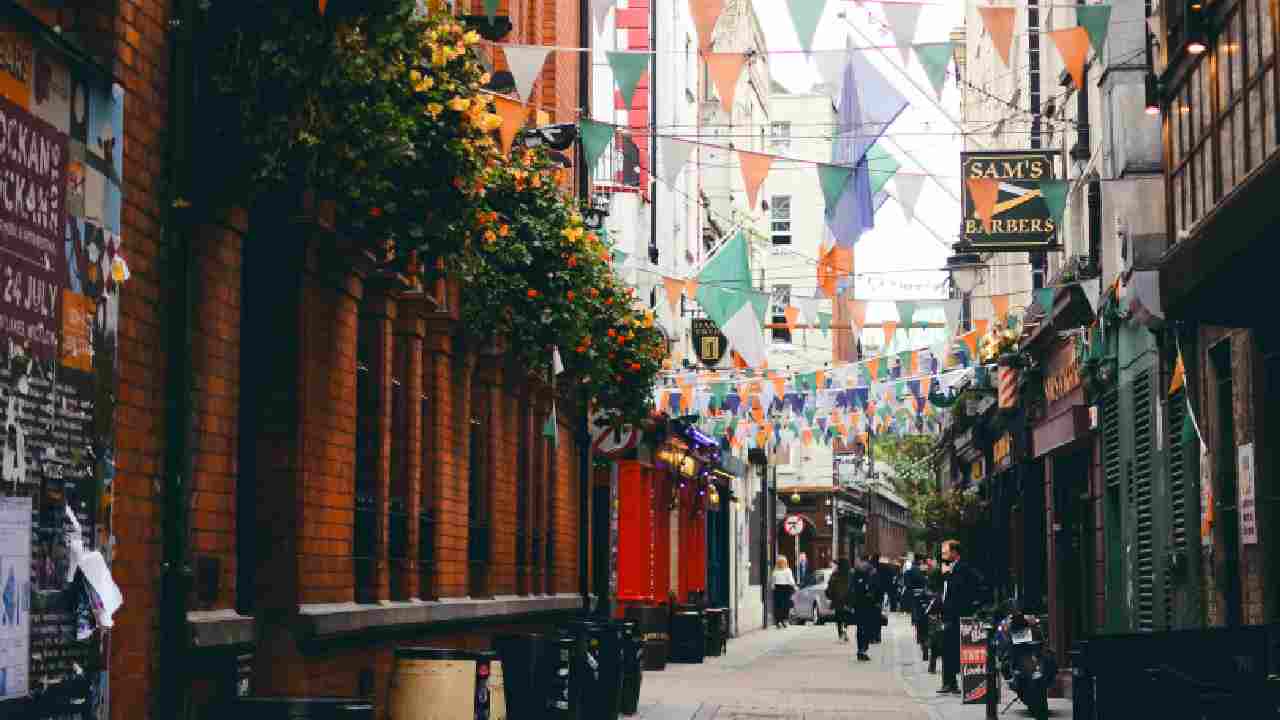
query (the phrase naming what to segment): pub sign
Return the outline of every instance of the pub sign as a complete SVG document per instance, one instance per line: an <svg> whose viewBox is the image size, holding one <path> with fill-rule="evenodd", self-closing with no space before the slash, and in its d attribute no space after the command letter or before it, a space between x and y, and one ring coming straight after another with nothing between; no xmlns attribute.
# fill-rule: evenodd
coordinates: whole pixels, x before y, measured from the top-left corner
<svg viewBox="0 0 1280 720"><path fill-rule="evenodd" d="M692 335L696 354L700 362L709 367L714 367L719 364L727 349L727 340L713 321L707 318L693 318L692 323Z"/></svg>
<svg viewBox="0 0 1280 720"><path fill-rule="evenodd" d="M1018 151L961 152L962 225L961 240L979 251L1043 250L1057 248L1057 224L1048 209L1040 190L1040 181L1054 178L1054 153L1049 151ZM978 216L969 188L970 178L987 178L999 180L999 186L989 234Z"/></svg>

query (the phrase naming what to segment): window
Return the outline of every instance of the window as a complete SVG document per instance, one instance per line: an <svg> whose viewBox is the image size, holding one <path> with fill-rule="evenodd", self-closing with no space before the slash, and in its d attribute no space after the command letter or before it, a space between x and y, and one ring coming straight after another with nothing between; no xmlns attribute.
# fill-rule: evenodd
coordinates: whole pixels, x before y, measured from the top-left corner
<svg viewBox="0 0 1280 720"><path fill-rule="evenodd" d="M471 417L467 428L470 458L468 465L468 594L474 598L488 596L487 578L490 536L485 440L482 421ZM473 389L473 404L479 399L480 393Z"/></svg>
<svg viewBox="0 0 1280 720"><path fill-rule="evenodd" d="M433 504L435 495L433 485L435 474L432 462L432 440L431 431L434 426L431 420L431 409L428 396L423 393L420 398L421 410L421 453L422 457L421 488L421 502L418 520L419 526L418 547L419 597L423 599L432 599L436 598L434 581L435 561L435 520ZM431 378L424 372L424 387L432 387L429 383Z"/></svg>
<svg viewBox="0 0 1280 720"><path fill-rule="evenodd" d="M787 323L785 313L790 304L790 285L775 285L773 289L773 295L771 303L771 321L774 325ZM788 344L792 342L791 330L786 327L775 327L772 331L772 342L777 343Z"/></svg>
<svg viewBox="0 0 1280 720"><path fill-rule="evenodd" d="M771 225L771 237L773 246L790 246L792 242L791 211L791 195L773 195L770 201Z"/></svg>
<svg viewBox="0 0 1280 720"><path fill-rule="evenodd" d="M369 351L373 339L368 332L361 332L357 345L357 381L356 385L357 403L355 488L352 551L353 557L355 598L357 602L375 602L377 590L374 573L375 569L377 505L376 489L377 395L369 364Z"/></svg>
<svg viewBox="0 0 1280 720"><path fill-rule="evenodd" d="M771 143L774 148L786 149L790 147L791 135L791 121L775 121L771 123Z"/></svg>

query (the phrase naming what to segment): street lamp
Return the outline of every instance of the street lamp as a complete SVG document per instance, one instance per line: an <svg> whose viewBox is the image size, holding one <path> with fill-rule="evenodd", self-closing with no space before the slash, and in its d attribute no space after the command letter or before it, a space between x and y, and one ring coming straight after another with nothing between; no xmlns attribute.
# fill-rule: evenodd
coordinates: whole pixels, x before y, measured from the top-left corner
<svg viewBox="0 0 1280 720"><path fill-rule="evenodd" d="M962 319L965 330L971 329L972 317L971 296L977 287L984 284L987 267L979 254L960 252L961 248L956 246L957 253L948 258L944 269L950 273L950 279L953 287L958 291L963 302L962 309Z"/></svg>

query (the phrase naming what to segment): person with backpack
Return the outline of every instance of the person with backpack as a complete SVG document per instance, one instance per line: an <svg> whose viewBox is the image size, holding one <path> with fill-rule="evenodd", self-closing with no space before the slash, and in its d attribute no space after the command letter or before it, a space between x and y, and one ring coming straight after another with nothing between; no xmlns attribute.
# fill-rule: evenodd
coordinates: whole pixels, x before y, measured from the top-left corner
<svg viewBox="0 0 1280 720"><path fill-rule="evenodd" d="M852 616L851 595L853 578L850 564L848 558L840 558L836 569L829 578L825 592L836 618L838 639L848 643L847 627L850 623Z"/></svg>

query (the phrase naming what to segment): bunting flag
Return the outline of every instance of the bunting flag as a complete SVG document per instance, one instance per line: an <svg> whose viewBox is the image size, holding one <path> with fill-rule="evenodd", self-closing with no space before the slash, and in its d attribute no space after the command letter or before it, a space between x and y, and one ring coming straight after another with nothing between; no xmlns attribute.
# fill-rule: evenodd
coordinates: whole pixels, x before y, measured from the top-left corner
<svg viewBox="0 0 1280 720"><path fill-rule="evenodd" d="M1085 28L1077 26L1069 28L1047 32L1058 51L1062 60L1073 80L1074 85L1077 90L1083 89L1084 77L1084 68L1090 43L1090 37Z"/></svg>
<svg viewBox="0 0 1280 720"><path fill-rule="evenodd" d="M906 377L915 376L918 372L918 356L916 351L911 350L899 352L900 375Z"/></svg>
<svg viewBox="0 0 1280 720"><path fill-rule="evenodd" d="M685 287L686 295L691 298L696 298L699 285L697 278L692 278L685 281Z"/></svg>
<svg viewBox="0 0 1280 720"><path fill-rule="evenodd" d="M1010 54L1017 9L1013 7L980 6L977 9L997 51L1000 55L1006 68L1010 68Z"/></svg>
<svg viewBox="0 0 1280 720"><path fill-rule="evenodd" d="M1092 311L1096 313L1098 311L1101 294L1102 279L1098 278L1094 280L1082 282L1080 286L1084 292L1089 303Z"/></svg>
<svg viewBox="0 0 1280 720"><path fill-rule="evenodd" d="M975 329L958 337L968 350L970 362L976 361L977 355L977 347L980 331Z"/></svg>
<svg viewBox="0 0 1280 720"><path fill-rule="evenodd" d="M1007 318L1010 302L1010 297L1007 293L1006 294L993 295L989 298L992 306L993 313L993 317L1001 325L1005 324Z"/></svg>
<svg viewBox="0 0 1280 720"><path fill-rule="evenodd" d="M1178 353L1172 373L1171 383L1167 393L1171 396L1184 386L1185 380L1185 370L1181 353Z"/></svg>
<svg viewBox="0 0 1280 720"><path fill-rule="evenodd" d="M761 293L752 292L746 238L739 230L704 267L698 276L697 300L709 318L718 326L746 365L752 367L761 367L767 362L767 354L760 319L767 310L767 298Z"/></svg>
<svg viewBox="0 0 1280 720"><path fill-rule="evenodd" d="M884 335L884 344L883 351L887 353L893 345L896 332L899 324L898 322L886 320L882 322L882 328Z"/></svg>
<svg viewBox="0 0 1280 720"><path fill-rule="evenodd" d="M985 232L991 233L991 223L999 190L999 180L992 178L971 178L966 179L970 196L974 205L975 214L982 222Z"/></svg>
<svg viewBox="0 0 1280 720"><path fill-rule="evenodd" d="M835 299L838 291L839 281L852 273L853 267L853 253L851 248L843 247L837 245L822 253L817 268L817 286L828 298Z"/></svg>
<svg viewBox="0 0 1280 720"><path fill-rule="evenodd" d="M914 315L920 304L916 301L908 301L904 300L895 302L900 325L905 328L909 328L913 326Z"/></svg>
<svg viewBox="0 0 1280 720"><path fill-rule="evenodd" d="M724 7L724 0L689 0L689 9L697 31L699 42L699 51L705 51L711 47L715 27Z"/></svg>
<svg viewBox="0 0 1280 720"><path fill-rule="evenodd" d="M853 172L853 168L847 166L818 163L817 168L819 181L827 208L835 208Z"/></svg>
<svg viewBox="0 0 1280 720"><path fill-rule="evenodd" d="M492 25L495 19L499 4L499 0L484 0L483 4L484 10L488 23Z"/></svg>
<svg viewBox="0 0 1280 720"><path fill-rule="evenodd" d="M550 439L553 445L558 445L558 431L556 415L556 407L553 399L550 413L542 428L542 436Z"/></svg>
<svg viewBox="0 0 1280 720"><path fill-rule="evenodd" d="M748 198L748 207L753 211L758 207L757 198L759 190L765 179L773 162L774 156L766 154L743 151L738 151L740 166Z"/></svg>
<svg viewBox="0 0 1280 720"><path fill-rule="evenodd" d="M622 96L624 107L630 109L637 84L648 68L650 53L644 52L607 51L606 56L613 72L615 83Z"/></svg>
<svg viewBox="0 0 1280 720"><path fill-rule="evenodd" d="M1061 226L1065 209L1066 199L1069 187L1069 182L1061 179L1040 180L1040 191L1049 214L1057 226Z"/></svg>
<svg viewBox="0 0 1280 720"><path fill-rule="evenodd" d="M825 337L829 331L832 317L832 313L822 312L818 312L818 319L821 332Z"/></svg>
<svg viewBox="0 0 1280 720"><path fill-rule="evenodd" d="M990 326L990 319L982 318L984 319L975 319L973 323L978 337L985 336Z"/></svg>
<svg viewBox="0 0 1280 720"><path fill-rule="evenodd" d="M788 306L784 311L784 317L788 330L794 330L796 324L799 316L799 310L794 306Z"/></svg>
<svg viewBox="0 0 1280 720"><path fill-rule="evenodd" d="M1082 5L1076 8L1077 24L1085 29L1094 50L1099 58L1103 57L1104 48L1111 16L1112 6L1107 4L1098 4L1094 5Z"/></svg>
<svg viewBox="0 0 1280 720"><path fill-rule="evenodd" d="M954 50L954 42L948 41L944 42L919 44L912 46L920 63L936 94L940 100L945 83L948 66L952 59Z"/></svg>
<svg viewBox="0 0 1280 720"><path fill-rule="evenodd" d="M527 103L532 92L535 81L540 75L546 59L552 48L546 46L524 45L513 45L501 45L508 65L515 82L518 94L522 101Z"/></svg>
<svg viewBox="0 0 1280 720"><path fill-rule="evenodd" d="M585 159L588 167L594 167L614 138L616 128L612 125L584 118L579 122L579 130Z"/></svg>
<svg viewBox="0 0 1280 720"><path fill-rule="evenodd" d="M609 12L615 5L615 0L591 0L591 6L592 14L595 24L596 30L599 34L604 32L604 26Z"/></svg>
<svg viewBox="0 0 1280 720"><path fill-rule="evenodd" d="M866 361L866 366L869 372L870 376L873 380L879 376L879 369L881 362L881 357L874 357Z"/></svg>
<svg viewBox="0 0 1280 720"><path fill-rule="evenodd" d="M962 309L962 300L958 299L943 301L943 305L946 327L946 334L948 338L954 337L959 326ZM935 357L943 357L940 355L935 355Z"/></svg>
<svg viewBox="0 0 1280 720"><path fill-rule="evenodd" d="M553 375L561 375L565 370L559 350L557 345L553 349L552 363Z"/></svg>
<svg viewBox="0 0 1280 720"><path fill-rule="evenodd" d="M850 298L848 301L848 308L850 316L850 321L855 333L860 333L865 324L866 317L868 306L868 302L864 300L858 300Z"/></svg>
<svg viewBox="0 0 1280 720"><path fill-rule="evenodd" d="M901 166L897 159L883 148L879 142L869 148L866 154L868 172L870 176L870 190L873 197L873 202L877 207L881 203L875 201L882 191L886 183L895 176ZM829 201L828 208L833 205Z"/></svg>
<svg viewBox="0 0 1280 720"><path fill-rule="evenodd" d="M663 277L663 284L671 312L674 317L677 314L681 295L685 288L685 282L675 278Z"/></svg>
<svg viewBox="0 0 1280 720"><path fill-rule="evenodd" d="M327 0L318 0L318 11L321 16L325 15L327 7Z"/></svg>
<svg viewBox="0 0 1280 720"><path fill-rule="evenodd" d="M728 114L732 115L734 98L739 79L747 60L747 54L740 52L707 52L703 51L703 58L720 99L722 109Z"/></svg>
<svg viewBox="0 0 1280 720"><path fill-rule="evenodd" d="M657 138L661 164L661 170L664 182L670 187L675 187L680 173L687 162L694 147L693 143L683 142L669 137L661 136Z"/></svg>
<svg viewBox="0 0 1280 720"><path fill-rule="evenodd" d="M786 0L798 38L803 49L807 52L812 50L813 37L824 12L827 0Z"/></svg>
<svg viewBox="0 0 1280 720"><path fill-rule="evenodd" d="M1053 307L1056 289L1052 287L1047 287L1035 290L1035 299L1046 314L1050 313Z"/></svg>
<svg viewBox="0 0 1280 720"><path fill-rule="evenodd" d="M493 95L496 112L503 119L499 131L503 154L509 154L512 144L517 133L524 123L526 115L526 108L522 103L502 95Z"/></svg>
<svg viewBox="0 0 1280 720"><path fill-rule="evenodd" d="M902 208L908 222L914 222L914 211L925 182L926 176L922 174L900 174L894 177L894 181L897 191L897 199Z"/></svg>
<svg viewBox="0 0 1280 720"><path fill-rule="evenodd" d="M924 6L918 3L904 2L902 3L885 3L881 6L887 23L902 56L904 66L909 62L912 42L916 33L920 15Z"/></svg>
<svg viewBox="0 0 1280 720"><path fill-rule="evenodd" d="M816 72L821 84L825 86L827 95L834 100L842 95L844 87L843 82L845 69L849 62L848 52L842 51L824 51L812 54L812 56Z"/></svg>
<svg viewBox="0 0 1280 720"><path fill-rule="evenodd" d="M813 324L817 322L817 310L818 298L793 297L792 302L797 308L802 316L808 323Z"/></svg>

